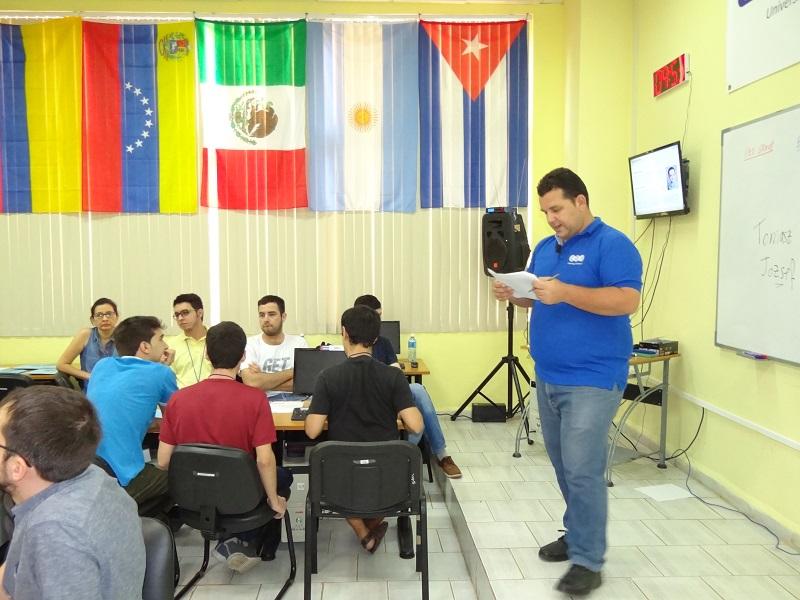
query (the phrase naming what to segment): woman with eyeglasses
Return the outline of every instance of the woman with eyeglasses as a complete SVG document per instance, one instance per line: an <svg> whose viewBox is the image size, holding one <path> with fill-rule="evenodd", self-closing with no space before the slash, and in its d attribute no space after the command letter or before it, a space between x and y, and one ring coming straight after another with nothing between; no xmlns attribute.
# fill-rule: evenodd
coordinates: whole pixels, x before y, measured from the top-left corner
<svg viewBox="0 0 800 600"><path fill-rule="evenodd" d="M96 363L103 358L117 355L112 336L118 320L117 304L108 298L98 298L92 306L90 313L90 321L94 326L81 329L73 338L58 360L56 365L58 370L63 373L77 378L83 387ZM78 355L80 359L80 368L76 368L72 363Z"/></svg>

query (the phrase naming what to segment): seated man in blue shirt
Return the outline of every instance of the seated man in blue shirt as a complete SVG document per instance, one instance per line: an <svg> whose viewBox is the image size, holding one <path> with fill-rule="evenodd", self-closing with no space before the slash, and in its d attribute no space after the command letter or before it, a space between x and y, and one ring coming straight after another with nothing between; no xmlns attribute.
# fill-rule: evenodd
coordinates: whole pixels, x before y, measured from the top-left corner
<svg viewBox="0 0 800 600"><path fill-rule="evenodd" d="M142 448L142 442L154 418L157 405L166 403L177 388L175 373L167 366L173 356L164 340L163 326L155 316L135 316L123 320L116 328L114 334L115 345L119 356L102 359L95 367L86 393L97 410L103 433L97 454L109 465L119 482L141 507L145 501L163 497L165 508L168 503L167 490L167 472L152 464L145 464Z"/></svg>
<svg viewBox="0 0 800 600"><path fill-rule="evenodd" d="M62 387L40 385L16 389L6 397L0 406L0 485L13 499L14 531L5 563L0 569L0 598L51 600L70 598L89 600L141 598L145 569L145 549L135 503L113 480L91 463L101 434L96 414L91 405L80 392Z"/></svg>
<svg viewBox="0 0 800 600"><path fill-rule="evenodd" d="M411 383L410 388L415 406L420 410L424 420L424 434L439 465L446 476L453 479L462 478L462 473L446 450L446 443L436 411L429 394L421 383ZM391 366L400 368L399 362L389 340L383 336L379 336L372 349L373 358ZM359 297L354 301L354 306L364 305L372 309L380 316L382 312L381 302L373 295L367 294ZM423 434L412 434L407 438L413 443L418 443Z"/></svg>

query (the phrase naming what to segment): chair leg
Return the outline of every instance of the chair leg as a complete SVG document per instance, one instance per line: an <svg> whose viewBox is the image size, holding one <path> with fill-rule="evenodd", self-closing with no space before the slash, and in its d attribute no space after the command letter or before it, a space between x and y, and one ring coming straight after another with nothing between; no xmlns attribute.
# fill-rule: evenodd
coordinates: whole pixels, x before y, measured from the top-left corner
<svg viewBox="0 0 800 600"><path fill-rule="evenodd" d="M291 524L291 519L288 510L284 513L284 522L286 531L288 548L290 559L290 574L283 586L274 599L279 600L293 583L296 575L296 560L294 543Z"/></svg>
<svg viewBox="0 0 800 600"><path fill-rule="evenodd" d="M432 454L430 445L424 435L420 440L418 445L421 450L423 458L423 462L426 464L428 473L429 480L430 484L434 482L431 463L432 459Z"/></svg>
<svg viewBox="0 0 800 600"><path fill-rule="evenodd" d="M421 573L422 596L422 600L429 600L429 583L428 560L428 541L427 526L426 501L423 497L420 503L420 511L417 528L417 538L419 542L417 549L417 559L418 569Z"/></svg>
<svg viewBox="0 0 800 600"><path fill-rule="evenodd" d="M204 539L204 555L202 564L200 568L179 593L175 595L175 600L178 600L184 596L205 574L208 567L210 556L210 539Z"/></svg>
<svg viewBox="0 0 800 600"><path fill-rule="evenodd" d="M307 503L306 510L305 537L304 585L304 600L311 600L311 577L313 565L313 560L312 556L315 552L313 547L317 533L314 520L311 514L310 506Z"/></svg>

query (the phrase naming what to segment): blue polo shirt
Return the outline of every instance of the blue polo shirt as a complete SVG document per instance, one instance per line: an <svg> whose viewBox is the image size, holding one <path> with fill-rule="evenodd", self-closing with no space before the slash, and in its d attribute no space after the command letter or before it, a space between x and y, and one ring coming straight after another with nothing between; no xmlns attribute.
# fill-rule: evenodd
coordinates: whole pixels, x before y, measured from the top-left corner
<svg viewBox="0 0 800 600"><path fill-rule="evenodd" d="M633 347L629 316L604 316L588 312L565 303L549 305L534 300L530 329L531 355L535 363L537 376L546 382L554 385L587 386L610 389L616 385L623 390L627 379L628 361ZM585 230L566 241L558 252L556 236L551 236L540 241L535 248L528 271L538 276L558 275L562 282L585 287L621 287L641 290L642 262L638 251L627 236L596 218Z"/></svg>
<svg viewBox="0 0 800 600"><path fill-rule="evenodd" d="M112 468L122 486L127 486L144 468L142 441L154 417L157 404L166 403L177 389L176 376L170 368L158 362L152 362L132 356L101 359L92 371L87 390L87 395L97 411L102 431L102 437L97 452Z"/></svg>

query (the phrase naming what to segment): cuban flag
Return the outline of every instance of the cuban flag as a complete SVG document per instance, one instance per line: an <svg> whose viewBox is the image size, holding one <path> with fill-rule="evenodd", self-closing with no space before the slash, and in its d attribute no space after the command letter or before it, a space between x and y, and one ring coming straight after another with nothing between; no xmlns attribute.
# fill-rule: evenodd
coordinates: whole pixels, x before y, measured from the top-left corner
<svg viewBox="0 0 800 600"><path fill-rule="evenodd" d="M309 207L314 211L372 211L413 212L416 208L418 133L417 47L418 27L416 21L405 23L310 22L308 26L308 57Z"/></svg>
<svg viewBox="0 0 800 600"><path fill-rule="evenodd" d="M419 27L420 163L420 200L422 208L456 207L527 206L528 168L528 74L527 23L522 20L513 22L463 23L421 21Z"/></svg>

